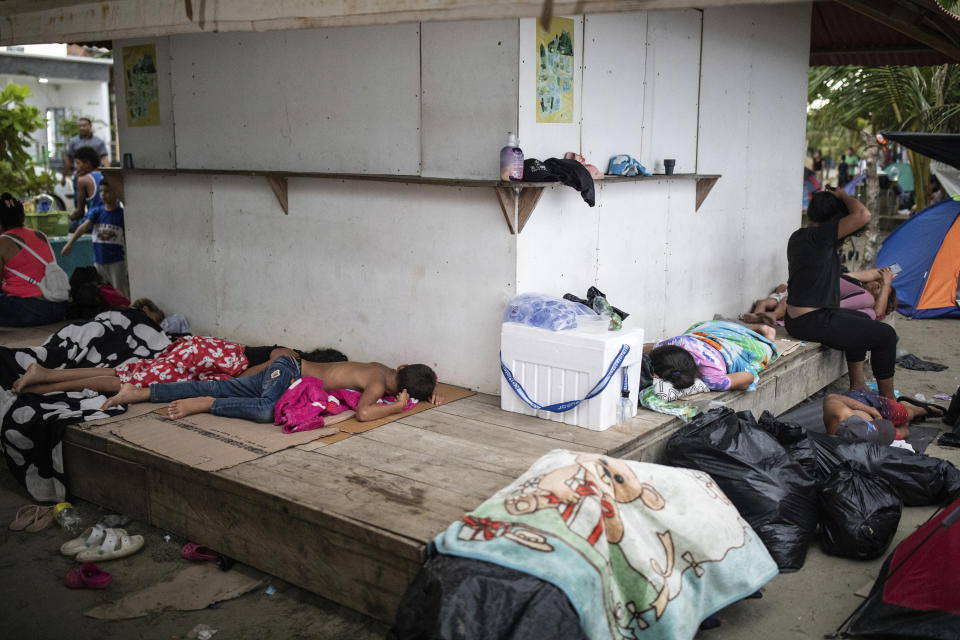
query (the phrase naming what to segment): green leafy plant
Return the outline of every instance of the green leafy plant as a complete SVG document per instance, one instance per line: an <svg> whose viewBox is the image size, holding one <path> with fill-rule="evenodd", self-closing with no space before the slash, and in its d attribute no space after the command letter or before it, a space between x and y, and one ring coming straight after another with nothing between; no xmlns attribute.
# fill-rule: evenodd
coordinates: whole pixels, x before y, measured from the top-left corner
<svg viewBox="0 0 960 640"><path fill-rule="evenodd" d="M51 173L37 170L28 148L33 141L32 132L45 127L46 121L38 108L27 104L26 100L30 94L29 87L10 83L0 93L0 191L8 191L18 197L25 198L47 191L53 191L55 178Z"/></svg>
<svg viewBox="0 0 960 640"><path fill-rule="evenodd" d="M837 154L848 144L857 147L856 136L864 129L873 135L881 130L931 132L960 132L960 65L941 65L933 67L811 67L808 81L808 103L817 106L808 113L808 127L819 137L837 140ZM918 208L926 207L924 189L919 185L926 185L929 180L929 159L910 151L910 162L914 176Z"/></svg>
<svg viewBox="0 0 960 640"><path fill-rule="evenodd" d="M941 7L955 15L960 17L960 0L938 0Z"/></svg>

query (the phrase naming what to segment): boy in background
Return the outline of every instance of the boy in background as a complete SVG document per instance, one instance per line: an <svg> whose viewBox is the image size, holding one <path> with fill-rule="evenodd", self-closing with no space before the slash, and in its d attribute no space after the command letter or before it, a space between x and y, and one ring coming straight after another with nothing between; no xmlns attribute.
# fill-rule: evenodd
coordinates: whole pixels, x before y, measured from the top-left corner
<svg viewBox="0 0 960 640"><path fill-rule="evenodd" d="M95 267L105 281L121 292L125 296L130 297L126 285L124 262L124 211L119 199L119 194L114 188L108 178L102 178L99 184L101 204L93 207L62 249L61 254L66 257L72 251L72 244L92 227L92 236Z"/></svg>
<svg viewBox="0 0 960 640"><path fill-rule="evenodd" d="M70 214L69 230L71 233L76 230L87 213L92 209L102 204L99 190L99 186L103 176L99 170L100 164L100 157L96 151L89 147L83 147L75 151L73 159L76 168L75 191L75 208Z"/></svg>

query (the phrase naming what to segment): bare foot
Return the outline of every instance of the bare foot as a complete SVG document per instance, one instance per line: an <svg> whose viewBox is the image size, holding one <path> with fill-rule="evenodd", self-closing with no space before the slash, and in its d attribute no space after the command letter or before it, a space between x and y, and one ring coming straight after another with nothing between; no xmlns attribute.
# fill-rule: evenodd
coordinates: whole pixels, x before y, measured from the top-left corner
<svg viewBox="0 0 960 640"><path fill-rule="evenodd" d="M761 318L761 322L774 328L777 324L777 317L773 313L769 312L762 312L758 314Z"/></svg>
<svg viewBox="0 0 960 640"><path fill-rule="evenodd" d="M757 313L752 313L748 312L742 314L739 319L744 322L750 324L762 324L764 321L762 317Z"/></svg>
<svg viewBox="0 0 960 640"><path fill-rule="evenodd" d="M13 383L12 390L15 393L20 393L25 389L33 385L42 383L46 380L46 375L49 370L35 362L30 364L24 374Z"/></svg>
<svg viewBox="0 0 960 640"><path fill-rule="evenodd" d="M107 400L101 408L104 409L123 404L130 404L142 402L146 402L150 400L150 393L149 388L144 389L138 388L132 384L127 383L121 385L120 391L115 395Z"/></svg>
<svg viewBox="0 0 960 640"><path fill-rule="evenodd" d="M904 407L907 413L908 417L908 423L919 417L924 417L927 415L927 411L922 407L911 404L907 402L901 402L900 404Z"/></svg>
<svg viewBox="0 0 960 640"><path fill-rule="evenodd" d="M764 325L758 328L757 332L764 336L769 340L773 341L776 337L776 333L773 327Z"/></svg>
<svg viewBox="0 0 960 640"><path fill-rule="evenodd" d="M176 400L170 403L167 413L171 419L179 419L193 414L210 412L214 399L213 397L198 397L178 400Z"/></svg>

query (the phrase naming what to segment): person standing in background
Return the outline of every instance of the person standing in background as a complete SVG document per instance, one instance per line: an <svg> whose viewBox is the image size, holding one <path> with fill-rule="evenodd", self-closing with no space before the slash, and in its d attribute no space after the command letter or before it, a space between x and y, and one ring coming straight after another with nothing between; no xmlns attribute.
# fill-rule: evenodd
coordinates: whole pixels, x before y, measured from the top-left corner
<svg viewBox="0 0 960 640"><path fill-rule="evenodd" d="M124 211L119 199L120 194L111 184L106 177L100 181L100 193L102 204L91 208L87 215L62 249L60 254L68 256L76 239L92 228L94 266L103 279L126 296L129 297L125 274L124 231Z"/></svg>
<svg viewBox="0 0 960 640"><path fill-rule="evenodd" d="M857 174L857 168L860 160L856 153L856 149L852 146L848 148L847 153L844 157L844 161L848 168L848 174L850 180Z"/></svg>
<svg viewBox="0 0 960 640"><path fill-rule="evenodd" d="M109 157L107 147L104 141L97 136L93 135L92 122L89 117L81 117L77 120L79 133L68 141L64 153L61 186L65 185L67 176L72 176L75 203L78 195L77 190L77 176L75 172L75 160L77 151L84 147L91 147L99 155L99 166L109 166ZM76 227L70 227L72 231Z"/></svg>
<svg viewBox="0 0 960 640"><path fill-rule="evenodd" d="M87 212L102 204L100 196L100 183L103 175L98 171L100 158L95 150L89 147L82 147L75 153L75 161L77 173L75 198L76 204L70 215L69 232L74 232L80 225Z"/></svg>
<svg viewBox="0 0 960 640"><path fill-rule="evenodd" d="M813 154L813 158L812 169L818 182L822 185L824 182L824 175L823 171L824 167L824 163L821 150L817 149Z"/></svg>

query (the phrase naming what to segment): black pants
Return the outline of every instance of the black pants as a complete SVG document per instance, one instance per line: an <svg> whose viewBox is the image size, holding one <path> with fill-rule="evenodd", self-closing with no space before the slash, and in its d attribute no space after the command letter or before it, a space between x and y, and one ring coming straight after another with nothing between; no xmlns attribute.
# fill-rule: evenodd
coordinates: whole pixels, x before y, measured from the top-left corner
<svg viewBox="0 0 960 640"><path fill-rule="evenodd" d="M844 351L848 362L852 363L863 362L867 351L871 352L871 364L874 375L877 379L893 378L894 374L898 336L892 327L882 322L871 319L866 315L857 311L846 309L819 309L795 318L785 315L785 326L789 334L798 339L819 342L829 347Z"/></svg>

